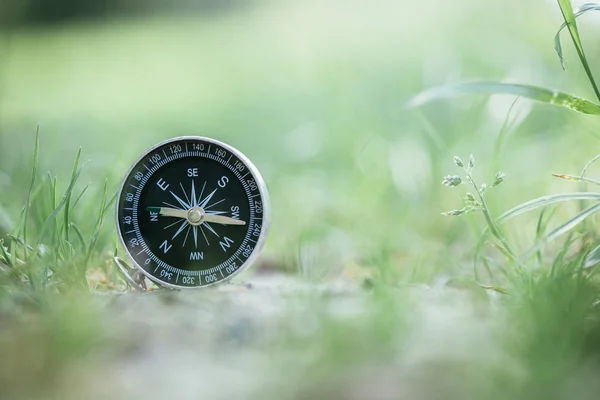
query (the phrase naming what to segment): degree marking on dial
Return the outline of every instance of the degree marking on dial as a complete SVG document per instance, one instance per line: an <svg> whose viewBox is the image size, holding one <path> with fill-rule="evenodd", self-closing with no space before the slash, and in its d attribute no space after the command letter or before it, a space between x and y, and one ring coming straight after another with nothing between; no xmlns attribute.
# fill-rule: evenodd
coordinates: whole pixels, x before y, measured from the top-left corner
<svg viewBox="0 0 600 400"><path fill-rule="evenodd" d="M144 164L143 163L144 166L148 171L152 172L150 168Z"/></svg>
<svg viewBox="0 0 600 400"><path fill-rule="evenodd" d="M130 186L137 190L138 190L140 189L136 186L132 184L130 184Z"/></svg>

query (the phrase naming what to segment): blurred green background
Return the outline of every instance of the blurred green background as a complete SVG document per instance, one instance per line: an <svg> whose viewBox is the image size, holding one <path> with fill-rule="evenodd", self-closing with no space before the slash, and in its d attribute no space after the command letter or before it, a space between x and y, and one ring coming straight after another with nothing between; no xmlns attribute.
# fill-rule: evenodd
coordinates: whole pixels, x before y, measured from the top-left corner
<svg viewBox="0 0 600 400"><path fill-rule="evenodd" d="M508 175L505 181L488 200L495 215L517 204L542 195L580 189L576 184L552 178L554 172L578 174L587 161L598 153L598 119L522 99L516 103L511 127L499 154L493 148L514 98L510 96L468 96L435 102L419 109L406 108L406 102L418 93L433 86L475 79L511 81L556 88L592 99L593 94L571 45L565 37L567 72L562 71L551 41L562 19L554 0L456 1L355 0L257 1L180 0L168 2L131 0L75 1L3 0L0 9L0 231L10 231L27 196L36 125L40 126L40 172L53 171L64 189L78 148L83 147L82 161L89 159L79 183L91 182L86 198L93 205L106 177L114 193L129 166L145 149L166 138L183 135L209 136L231 144L246 154L262 172L271 194L273 212L272 229L264 254L248 275L269 268L318 282L344 280L361 283L365 277L388 282L431 283L450 277L471 277L473 249L484 224L479 215L459 219L442 217L441 212L461 207L462 190L453 191L440 185L444 175L457 173L451 157L475 155L478 179L490 182L499 168ZM582 34L591 65L600 65L598 16L590 15L581 20ZM536 216L523 218L510 230L516 246L526 248L535 238ZM104 268L110 256L114 222L110 211L95 264ZM563 219L573 211L565 206L555 214ZM88 220L83 207L78 212L83 225Z"/></svg>
<svg viewBox="0 0 600 400"><path fill-rule="evenodd" d="M493 144L514 98L473 96L438 102L421 110L405 109L405 102L423 89L450 82L480 78L504 80L550 86L585 95L590 93L580 67L573 61L563 73L552 48L552 37L561 19L553 2L543 1L488 3L463 0L455 2L359 1L257 2L176 2L171 6L136 1L95 3L30 1L3 3L16 14L3 33L0 79L0 201L9 216L22 204L28 186L26 157L30 157L36 124L40 123L42 170L68 171L77 147L84 146L83 159L91 159L83 179L95 182L107 176L114 191L131 162L153 143L178 135L206 135L228 142L245 152L263 172L273 198L273 231L266 250L279 267L294 271L318 264L334 274L350 264L368 265L392 258L397 269L413 268L426 279L459 266L447 253L449 245L465 246L464 223L441 218L439 213L458 206L461 200L439 185L442 176L452 172L452 156L474 154L485 173L494 176ZM551 179L550 172L576 172L595 152L594 120L523 100L517 106L519 122L506 141L499 167L508 175L507 184L491 204L497 212L566 184ZM568 45L567 59L576 60ZM590 45L589 57L598 55Z"/></svg>

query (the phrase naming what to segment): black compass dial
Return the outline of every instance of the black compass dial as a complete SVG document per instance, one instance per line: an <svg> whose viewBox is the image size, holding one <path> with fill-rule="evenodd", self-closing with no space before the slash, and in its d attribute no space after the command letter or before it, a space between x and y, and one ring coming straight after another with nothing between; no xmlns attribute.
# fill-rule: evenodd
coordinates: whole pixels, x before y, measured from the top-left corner
<svg viewBox="0 0 600 400"><path fill-rule="evenodd" d="M203 138L180 138L162 144L150 150L136 163L124 181L118 203L117 217L120 236L127 251L136 264L152 279L168 286L184 287L209 285L231 277L249 264L262 245L266 236L265 218L268 199L262 179L254 166L238 151L220 142Z"/></svg>

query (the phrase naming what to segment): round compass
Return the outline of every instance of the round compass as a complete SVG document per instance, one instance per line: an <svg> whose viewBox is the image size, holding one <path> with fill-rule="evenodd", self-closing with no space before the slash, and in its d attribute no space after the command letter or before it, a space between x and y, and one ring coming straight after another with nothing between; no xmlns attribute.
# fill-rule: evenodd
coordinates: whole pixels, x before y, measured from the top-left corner
<svg viewBox="0 0 600 400"><path fill-rule="evenodd" d="M128 254L141 273L160 285L175 288L206 286L229 279L249 266L263 247L269 229L269 200L266 187L258 170L242 153L230 146L216 140L202 137L179 137L161 143L146 151L132 167L123 181L117 204L117 225L120 239Z"/></svg>

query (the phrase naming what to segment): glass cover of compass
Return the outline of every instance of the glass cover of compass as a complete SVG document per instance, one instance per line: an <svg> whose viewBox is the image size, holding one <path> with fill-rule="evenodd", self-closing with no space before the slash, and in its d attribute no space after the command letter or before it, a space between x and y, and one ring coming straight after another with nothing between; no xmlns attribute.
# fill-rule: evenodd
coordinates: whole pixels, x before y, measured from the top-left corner
<svg viewBox="0 0 600 400"><path fill-rule="evenodd" d="M238 150L217 140L201 137L178 137L159 144L145 152L131 168L123 181L117 204L117 222L119 237L129 256L144 275L162 286L177 288L205 286L228 280L246 268L253 262L264 245L269 227L269 198L263 179L254 165Z"/></svg>

